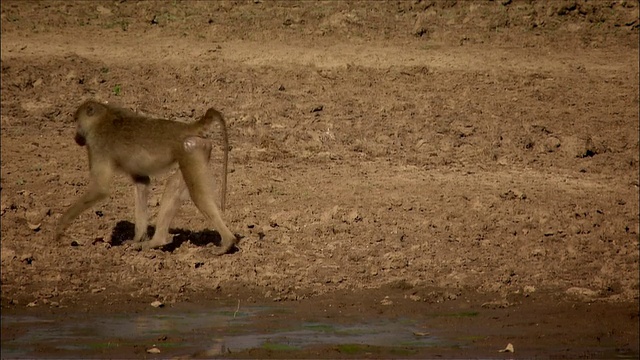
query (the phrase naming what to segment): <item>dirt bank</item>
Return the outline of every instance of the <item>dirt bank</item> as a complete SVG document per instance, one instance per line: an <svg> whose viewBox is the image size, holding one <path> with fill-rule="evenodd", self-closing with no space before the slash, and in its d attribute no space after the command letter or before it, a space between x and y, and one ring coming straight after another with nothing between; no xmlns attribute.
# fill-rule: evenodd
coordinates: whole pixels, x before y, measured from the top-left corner
<svg viewBox="0 0 640 360"><path fill-rule="evenodd" d="M338 292L392 287L394 295L433 303L478 293L508 307L509 297L538 292L555 295L545 301L612 302L638 309L638 3L631 1L586 2L467 1L363 2L273 2L269 1L169 2L38 2L2 1L2 175L2 313L28 306L63 309L108 304L134 308L158 299L169 304L204 301L226 296L262 301L310 299ZM88 185L85 151L73 143L74 125L70 114L89 97L172 119L193 121L212 105L227 117L232 148L228 209L224 215L231 230L243 236L236 253L221 257L211 256L218 238L190 201L186 202L173 224L176 245L163 250L135 252L120 243L133 235L133 186L122 176L113 184L111 199L80 216L62 243L53 242L52 231L60 214ZM154 215L166 176L155 180L151 208Z"/></svg>

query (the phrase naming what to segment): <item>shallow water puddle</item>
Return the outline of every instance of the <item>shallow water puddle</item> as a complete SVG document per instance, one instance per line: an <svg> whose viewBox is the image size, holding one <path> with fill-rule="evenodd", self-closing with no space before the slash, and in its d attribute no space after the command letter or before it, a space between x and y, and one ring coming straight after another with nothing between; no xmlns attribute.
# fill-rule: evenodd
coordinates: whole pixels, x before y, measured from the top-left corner
<svg viewBox="0 0 640 360"><path fill-rule="evenodd" d="M408 346L412 347L431 346L435 345L437 340L433 337L427 336L416 336L410 325L386 322L377 322L375 323L333 326L329 324L311 323L302 324L302 329L297 330L277 332L268 334L258 334L240 335L227 338L225 342L227 347L231 350L263 347L283 350L290 349L301 349L310 345L331 345L335 344L352 345L356 344L364 345L394 347L399 346Z"/></svg>
<svg viewBox="0 0 640 360"><path fill-rule="evenodd" d="M2 358L55 357L90 357L111 354L115 351L122 353L138 354L154 347L160 351L158 357L195 354L212 356L249 349L258 348L280 351L294 350L316 345L336 345L344 353L361 351L361 346L393 347L424 347L437 345L438 340L409 320L390 320L343 324L312 322L291 323L281 327L277 321L271 329L267 317L274 317L273 308L255 307L238 312L231 309L202 312L155 314L112 315L108 317L99 317L92 315L58 316L20 316L14 315L2 316ZM262 322L260 326L256 326L256 321Z"/></svg>

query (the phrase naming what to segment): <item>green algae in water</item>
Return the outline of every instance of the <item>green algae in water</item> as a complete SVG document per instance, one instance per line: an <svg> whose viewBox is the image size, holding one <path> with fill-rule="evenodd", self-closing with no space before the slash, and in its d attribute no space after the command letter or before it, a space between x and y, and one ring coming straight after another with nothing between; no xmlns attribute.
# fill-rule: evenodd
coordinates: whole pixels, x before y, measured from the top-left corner
<svg viewBox="0 0 640 360"><path fill-rule="evenodd" d="M336 332L336 328L332 325L319 323L310 323L303 325L303 328L313 331L317 332L330 333L328 332L334 333Z"/></svg>
<svg viewBox="0 0 640 360"><path fill-rule="evenodd" d="M299 350L299 348L291 345L279 343L265 342L264 342L261 347L266 350L277 351L284 351Z"/></svg>

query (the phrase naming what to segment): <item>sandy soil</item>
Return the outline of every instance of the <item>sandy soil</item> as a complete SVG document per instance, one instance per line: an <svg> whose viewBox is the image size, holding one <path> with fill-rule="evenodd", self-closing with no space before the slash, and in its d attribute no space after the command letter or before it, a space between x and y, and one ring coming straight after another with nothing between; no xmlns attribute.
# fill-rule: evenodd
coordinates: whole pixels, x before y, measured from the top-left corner
<svg viewBox="0 0 640 360"><path fill-rule="evenodd" d="M168 304L197 303L220 298L236 298L253 302L304 301L380 289L421 306L479 296L503 308L519 306L511 297L538 294L538 302L603 303L629 310L634 316L620 315L627 332L619 344L637 353L639 231L638 184L638 3L633 1L567 2L492 1L318 2L236 1L198 2L123 2L2 2L1 85L2 313L48 309L52 311L101 311L106 305L135 310L157 299ZM231 143L228 206L224 216L230 228L243 237L235 253L219 257L212 256L219 239L191 202L186 202L173 224L174 244L166 249L138 252L122 245L133 232L133 187L124 175L114 182L110 199L81 215L61 243L53 242L52 231L61 213L86 189L88 178L86 151L75 144L72 112L85 99L98 99L177 121L194 121L209 107L219 108L227 118ZM166 175L154 180L151 210L155 215ZM210 166L219 175L219 160Z"/></svg>

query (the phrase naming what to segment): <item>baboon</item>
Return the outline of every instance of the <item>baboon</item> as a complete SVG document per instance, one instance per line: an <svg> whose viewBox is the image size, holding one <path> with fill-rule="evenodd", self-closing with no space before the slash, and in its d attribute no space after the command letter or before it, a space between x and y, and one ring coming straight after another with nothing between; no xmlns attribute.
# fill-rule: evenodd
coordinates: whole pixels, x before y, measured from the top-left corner
<svg viewBox="0 0 640 360"><path fill-rule="evenodd" d="M135 225L134 246L140 249L156 248L169 244L172 240L169 234L169 226L180 206L180 202L190 196L196 206L221 236L222 240L218 255L227 254L236 243L236 237L227 227L222 219L212 193L213 185L207 166L211 155L212 143L205 136L211 123L217 121L221 124L224 150L223 173L221 191L221 210L225 209L228 155L229 148L225 121L221 113L210 107L202 118L190 124L144 116L129 110L89 100L83 103L76 111L74 117L77 125L75 137L76 144L87 147L90 172L90 179L87 191L60 218L56 231L56 240L60 239L68 225L83 212L108 196L111 181L117 170L129 175L135 184ZM169 178L161 201L154 236L149 240L147 235L148 217L147 203L151 176L167 171L177 162L179 170Z"/></svg>

